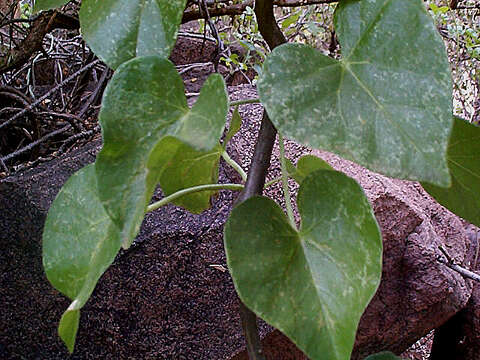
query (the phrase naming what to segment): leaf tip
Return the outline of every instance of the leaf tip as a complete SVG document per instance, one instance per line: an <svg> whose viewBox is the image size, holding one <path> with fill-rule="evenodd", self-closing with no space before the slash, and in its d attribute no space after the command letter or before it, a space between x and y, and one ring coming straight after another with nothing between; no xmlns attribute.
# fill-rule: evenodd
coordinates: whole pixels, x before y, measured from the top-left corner
<svg viewBox="0 0 480 360"><path fill-rule="evenodd" d="M67 309L62 316L58 328L58 333L60 337L65 344L70 354L72 354L74 350L75 343L77 331L78 331L80 315L80 310L71 310Z"/></svg>

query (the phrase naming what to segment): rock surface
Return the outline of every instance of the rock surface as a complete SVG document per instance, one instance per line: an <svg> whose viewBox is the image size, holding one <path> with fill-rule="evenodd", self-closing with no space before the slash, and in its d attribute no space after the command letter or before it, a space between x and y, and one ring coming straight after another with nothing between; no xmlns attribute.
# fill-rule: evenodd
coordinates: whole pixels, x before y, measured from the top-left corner
<svg viewBox="0 0 480 360"><path fill-rule="evenodd" d="M221 271L226 267L222 239L222 229L235 195L222 191L214 200L212 208L198 217L173 206L164 207L146 217L140 234L132 248L120 254L113 265L103 276L92 297L83 310L76 352L72 359L98 358L187 359L227 359L244 346L237 314L237 301L228 272ZM469 268L475 258L461 221L433 201L416 183L388 179L328 153L315 152L337 169L356 179L363 187L373 206L384 236L384 267L382 285L361 320L353 359L359 359L371 352L387 349L399 353L466 305L471 293L471 283L436 261L441 244L457 262ZM94 159L100 144L94 143L87 148L26 173L0 181L0 202L2 209L0 216L0 288L3 310L0 314L0 359L28 358L64 359L68 356L56 333L57 322L69 302L50 287L41 268L41 233L47 209L59 188L72 172ZM237 134L229 148L232 156L247 169L262 111L260 105L245 105L240 108L243 121L241 133ZM303 355L278 333L263 324L261 331L271 345L266 351L276 351L270 359L300 359ZM230 89L232 99L257 97L254 88L245 85ZM309 150L287 141L287 152L294 161ZM239 181L238 176L226 166L221 173L221 181ZM280 199L281 191L279 184L268 189L269 196ZM278 158L273 159L270 178L276 177L279 170Z"/></svg>
<svg viewBox="0 0 480 360"><path fill-rule="evenodd" d="M43 272L41 256L41 235L47 209L61 186L71 174L87 163L93 161L99 144L95 143L66 157L31 170L27 173L10 177L0 182L0 248L0 289L2 309L0 313L0 359L27 358L42 358L44 354L53 354L45 348L53 345L55 353L65 355L56 339L56 325L60 311L69 304L51 288Z"/></svg>
<svg viewBox="0 0 480 360"><path fill-rule="evenodd" d="M240 350L243 345L237 312L237 299L227 271L222 271L226 265L223 250L222 227L233 200L233 194L220 192L211 209L198 217L172 206L167 206L147 216L134 246L119 255L114 264L103 276L92 297L83 310L75 355L69 358L56 333L57 321L70 302L55 291L44 276L41 261L41 234L47 209L62 184L71 173L92 161L99 147L97 143L60 159L43 165L27 173L0 181L0 201L2 208L0 219L0 290L3 310L0 314L0 359L66 359L107 358L118 359L134 358L151 359L217 359L228 358L232 351Z"/></svg>

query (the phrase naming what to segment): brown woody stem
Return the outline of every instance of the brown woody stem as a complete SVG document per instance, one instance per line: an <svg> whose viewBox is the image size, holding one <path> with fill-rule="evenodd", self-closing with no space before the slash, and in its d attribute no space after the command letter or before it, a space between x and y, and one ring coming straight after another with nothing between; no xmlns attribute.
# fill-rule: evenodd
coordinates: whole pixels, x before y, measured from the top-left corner
<svg viewBox="0 0 480 360"><path fill-rule="evenodd" d="M255 148L245 187L237 200L237 204L251 197L262 194L276 136L276 130L270 120L265 110L264 111L262 121ZM286 39L277 24L273 12L273 0L257 0L255 3L255 10L260 32L267 44L272 49L281 44L285 43ZM258 331L256 315L240 301L240 315L247 344L247 351L250 359L255 360L265 360Z"/></svg>
<svg viewBox="0 0 480 360"><path fill-rule="evenodd" d="M240 15L245 11L247 7L254 7L254 0L246 0L241 3L218 7L215 6L209 7L209 13L211 17L227 16L231 16ZM272 2L275 6L284 7L296 7L330 3L338 2L338 0L276 0ZM201 11L195 9L185 10L182 20L182 23L185 23L189 21L201 19L203 18Z"/></svg>

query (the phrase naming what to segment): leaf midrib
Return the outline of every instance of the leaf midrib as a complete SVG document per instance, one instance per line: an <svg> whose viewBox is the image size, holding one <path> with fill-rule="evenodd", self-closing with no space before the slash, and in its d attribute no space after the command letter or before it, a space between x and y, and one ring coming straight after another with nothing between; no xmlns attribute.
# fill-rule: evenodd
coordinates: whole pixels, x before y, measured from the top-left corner
<svg viewBox="0 0 480 360"><path fill-rule="evenodd" d="M379 101L373 93L371 89L369 89L367 85L363 83L357 75L350 67L346 62L343 67L349 72L358 84L367 94L374 102L375 104L384 115L388 122L397 129L399 133L403 135L403 136L413 147L416 151L425 155L426 155L425 151L419 148L412 138L409 133L402 128L393 118L389 111ZM340 115L343 120L343 116L341 113ZM339 92L341 92L341 88L339 88Z"/></svg>
<svg viewBox="0 0 480 360"><path fill-rule="evenodd" d="M325 325L328 329L327 334L328 341L330 342L330 347L333 351L338 359L340 358L334 338L333 334L335 330L331 328L329 323L326 319L324 313L326 313L324 303L320 299L320 294L318 293L318 289L312 273L312 266L310 263L309 258L306 254L306 250L303 244L307 242L311 244L315 244L300 236L300 232L297 232L298 235L299 245L301 247L303 256L305 260L308 265L308 274L315 290L315 292L317 295L318 302L322 312L321 316L323 321ZM322 255L326 253L322 251ZM319 248L314 245L317 249Z"/></svg>
<svg viewBox="0 0 480 360"><path fill-rule="evenodd" d="M376 24L380 19L381 15L383 15L384 9L390 4L392 0L385 0L385 2L375 15L372 20L367 26L365 30L358 39L357 41L352 48L351 48L349 53L345 59L347 63L349 59L354 54L360 43L365 37L367 35L371 32Z"/></svg>
<svg viewBox="0 0 480 360"><path fill-rule="evenodd" d="M368 94L377 106L384 114L389 123L396 128L413 147L418 152L427 155L423 150L419 148L407 132L398 124L395 121L390 114L374 95L372 91L361 81L355 72L351 69L350 64L358 63L360 61L350 62L349 60L354 54L362 40L372 31L374 27L380 20L386 7L389 6L392 0L385 0L385 2L375 15L355 44L350 50L346 58L339 62L343 64L342 69L348 71L357 82L360 87ZM341 87L343 84L343 76L342 76L338 91L337 101L337 105L340 110L339 114L343 121L346 122L342 114L340 100ZM368 63L370 62L364 61Z"/></svg>

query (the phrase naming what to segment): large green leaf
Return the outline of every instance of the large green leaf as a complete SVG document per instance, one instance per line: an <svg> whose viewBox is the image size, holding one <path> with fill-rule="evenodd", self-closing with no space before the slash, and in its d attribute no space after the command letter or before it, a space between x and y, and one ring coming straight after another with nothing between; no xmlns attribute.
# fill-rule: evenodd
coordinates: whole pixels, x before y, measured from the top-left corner
<svg viewBox="0 0 480 360"><path fill-rule="evenodd" d="M184 9L186 4L186 0L83 0L79 16L82 30L83 37L95 54L113 68L117 68L121 64L137 56L157 55L164 58L168 57L176 39L176 34L179 27Z"/></svg>
<svg viewBox="0 0 480 360"><path fill-rule="evenodd" d="M34 13L41 11L46 10L54 9L62 6L69 2L71 0L36 0L34 4Z"/></svg>
<svg viewBox="0 0 480 360"><path fill-rule="evenodd" d="M217 146L224 127L228 108L228 99L223 78L217 74L211 75L205 83L197 101L190 110L187 104L182 80L171 62L154 56L132 59L118 68L106 90L99 118L103 130L104 146L97 159L96 167L100 197L109 214L122 232L123 246L128 248L139 229L148 203L163 171L169 167L182 142L200 153L213 151ZM213 163L210 158L205 158L203 172L209 176L215 171L212 167ZM184 176L200 176L198 172ZM201 177L195 185L204 183ZM184 156L194 157L191 151ZM178 141L164 137L175 137ZM177 157L176 161L181 161L182 157ZM196 183L191 178L188 183Z"/></svg>
<svg viewBox="0 0 480 360"><path fill-rule="evenodd" d="M71 353L73 349L80 315L80 310L88 299L101 275L113 261L121 246L119 231L111 221L98 197L97 184L94 166L93 163L74 174L62 188L53 203L48 213L43 234L43 261L44 269L48 279L54 287L73 301L62 317L59 326L59 333Z"/></svg>
<svg viewBox="0 0 480 360"><path fill-rule="evenodd" d="M448 188L443 188L427 183L422 183L423 188L428 192L441 204L456 214L462 217L476 226L480 226L480 127L474 125L455 116L453 129L448 148L448 161L450 172L452 179L452 185Z"/></svg>
<svg viewBox="0 0 480 360"><path fill-rule="evenodd" d="M283 332L312 359L348 360L350 356L360 316L376 291L381 275L382 245L380 232L372 210L361 188L354 180L339 172L327 170L319 170L308 176L301 185L298 195L298 207L302 220L300 232L292 228L281 208L272 200L261 197L252 198L234 208L226 225L224 234L228 265L238 293L243 302L259 316Z"/></svg>
<svg viewBox="0 0 480 360"><path fill-rule="evenodd" d="M310 46L297 44L288 44L278 47L268 56L258 85L259 95L277 129L283 134L305 145L334 152L378 172L394 177L426 181L442 186L448 186L450 182L446 159L446 151L451 125L451 78L447 56L443 43L421 0L346 0L339 2L335 14L335 28L341 47L343 59L339 61L325 56Z"/></svg>

